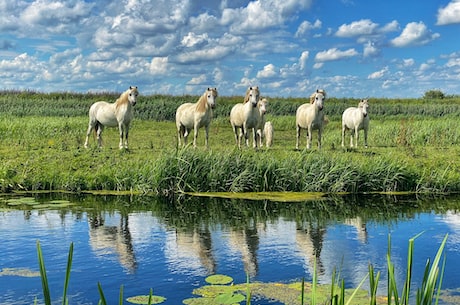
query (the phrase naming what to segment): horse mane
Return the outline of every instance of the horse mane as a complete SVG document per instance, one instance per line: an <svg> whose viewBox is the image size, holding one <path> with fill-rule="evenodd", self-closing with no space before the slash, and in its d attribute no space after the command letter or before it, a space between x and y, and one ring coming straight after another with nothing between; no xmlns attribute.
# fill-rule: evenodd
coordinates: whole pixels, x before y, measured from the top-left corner
<svg viewBox="0 0 460 305"><path fill-rule="evenodd" d="M207 89L201 96L196 104L196 111L201 112L205 112L208 106L207 99L207 92L210 91L211 91L213 95L217 96L217 89L215 88L207 88Z"/></svg>
<svg viewBox="0 0 460 305"><path fill-rule="evenodd" d="M313 93L311 94L310 99L310 104L313 104L315 100L316 94L319 93L323 95L325 99L326 97L326 93L324 89L318 89Z"/></svg>
<svg viewBox="0 0 460 305"><path fill-rule="evenodd" d="M249 87L246 92L243 103L245 103L249 101L249 94L251 90L253 90L257 91L257 94L260 94L258 86L254 86L256 87Z"/></svg>
<svg viewBox="0 0 460 305"><path fill-rule="evenodd" d="M131 85L129 89L128 89L119 96L115 102L115 105L116 109L117 109L123 105L129 103L128 97L129 93L132 90L136 90L137 92L137 87L133 87Z"/></svg>

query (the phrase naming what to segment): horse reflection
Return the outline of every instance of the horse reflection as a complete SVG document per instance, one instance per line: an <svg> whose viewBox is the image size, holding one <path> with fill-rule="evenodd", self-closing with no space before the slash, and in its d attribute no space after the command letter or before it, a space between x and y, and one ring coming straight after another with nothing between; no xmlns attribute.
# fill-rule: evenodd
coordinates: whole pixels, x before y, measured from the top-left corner
<svg viewBox="0 0 460 305"><path fill-rule="evenodd" d="M137 268L137 263L133 249L132 238L129 228L128 215L123 215L121 216L119 225L106 225L104 216L100 214L89 217L89 237L91 248L99 255L113 254L113 253L117 254L119 262L128 272L133 273Z"/></svg>
<svg viewBox="0 0 460 305"><path fill-rule="evenodd" d="M324 265L321 259L321 252L326 232L326 228L320 224L309 223L305 224L298 224L296 231L296 242L299 249L304 254L307 261L308 268L311 274L313 274L313 267L316 261L316 270L319 275L324 275L325 271Z"/></svg>
<svg viewBox="0 0 460 305"><path fill-rule="evenodd" d="M191 259L196 259L205 270L207 274L211 274L215 273L216 267L216 263L212 251L212 244L211 233L208 227L202 228L194 228L193 230L189 231L176 230L175 238L176 236L177 255L182 257L187 260L189 267L192 267Z"/></svg>
<svg viewBox="0 0 460 305"><path fill-rule="evenodd" d="M358 240L362 243L367 243L368 241L368 237L367 226L365 222L361 217L358 216L354 218L345 219L344 224L349 225L355 227L357 234Z"/></svg>
<svg viewBox="0 0 460 305"><path fill-rule="evenodd" d="M231 248L241 253L242 259L244 266L245 272L251 277L255 276L258 272L258 268L257 251L259 247L259 238L257 229L254 225L254 227L248 227L241 229L235 229L230 232L230 244Z"/></svg>

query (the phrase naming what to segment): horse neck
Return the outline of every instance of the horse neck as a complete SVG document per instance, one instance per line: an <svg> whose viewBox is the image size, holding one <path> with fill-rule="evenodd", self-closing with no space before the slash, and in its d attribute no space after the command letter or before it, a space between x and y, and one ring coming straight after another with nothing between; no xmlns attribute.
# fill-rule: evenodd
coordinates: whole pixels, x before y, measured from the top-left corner
<svg viewBox="0 0 460 305"><path fill-rule="evenodd" d="M126 93L124 93L116 100L115 105L115 106L117 109L125 105L127 105L129 109L131 105L128 99L128 94Z"/></svg>
<svg viewBox="0 0 460 305"><path fill-rule="evenodd" d="M203 95L202 95L196 104L196 110L199 112L205 112L209 110L210 108L208 105L206 95L207 97L206 93Z"/></svg>

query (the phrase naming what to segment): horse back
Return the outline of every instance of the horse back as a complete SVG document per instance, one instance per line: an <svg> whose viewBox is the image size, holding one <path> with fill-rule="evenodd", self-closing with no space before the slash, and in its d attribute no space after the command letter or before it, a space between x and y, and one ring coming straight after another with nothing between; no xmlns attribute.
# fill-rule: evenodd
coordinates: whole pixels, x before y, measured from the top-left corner
<svg viewBox="0 0 460 305"><path fill-rule="evenodd" d="M90 120L99 122L101 124L108 127L113 127L118 126L118 121L116 115L115 109L115 105L104 101L99 101L91 105L89 112Z"/></svg>

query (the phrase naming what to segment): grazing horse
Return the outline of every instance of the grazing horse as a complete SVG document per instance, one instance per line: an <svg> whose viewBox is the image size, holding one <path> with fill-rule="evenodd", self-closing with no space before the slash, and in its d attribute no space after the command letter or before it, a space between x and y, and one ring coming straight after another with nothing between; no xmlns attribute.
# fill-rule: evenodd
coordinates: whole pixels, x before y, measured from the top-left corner
<svg viewBox="0 0 460 305"><path fill-rule="evenodd" d="M238 147L241 148L241 136L244 136L246 142L246 146L249 146L248 132L251 128L253 131L253 147L257 149L257 127L259 123L260 117L259 102L260 94L259 89L256 85L256 87L249 87L246 92L245 98L243 103L239 103L233 106L231 110L230 117L230 122L235 136L235 140ZM241 135L238 133L240 127L241 129Z"/></svg>
<svg viewBox="0 0 460 305"><path fill-rule="evenodd" d="M200 127L205 127L205 145L208 149L208 138L209 128L213 114L212 109L215 108L218 93L216 88L207 88L207 89L196 103L185 103L179 106L176 111L176 124L178 135L178 145L181 146L181 138L183 138L184 146L187 146L187 138L192 128L194 129L194 137L193 146L196 147L198 132Z"/></svg>
<svg viewBox="0 0 460 305"><path fill-rule="evenodd" d="M324 117L324 113L323 109L326 96L326 92L323 90L316 90L310 97L310 102L299 106L296 112L296 127L297 131L296 144L296 149L299 149L299 144L301 129L307 129L307 143L306 145L307 149L311 149L312 135L312 130L318 130L318 148L321 149L321 138L324 126L327 122Z"/></svg>
<svg viewBox="0 0 460 305"><path fill-rule="evenodd" d="M103 101L99 101L91 105L89 112L89 124L86 136L84 147L87 148L89 143L89 137L93 129L95 130L98 143L98 147L102 147L102 139L101 135L104 127L118 127L120 136L119 149L128 148L128 141L129 125L133 118L133 107L136 103L136 100L138 96L138 86L130 86L129 89L122 93L115 103L110 103Z"/></svg>
<svg viewBox="0 0 460 305"><path fill-rule="evenodd" d="M345 147L344 141L345 135L346 130L350 130L350 148L358 147L359 130L364 130L364 144L367 149L368 145L367 141L368 137L368 133L369 123L370 119L368 113L369 104L367 99L362 99L359 103L358 107L350 107L346 109L343 113L342 118L342 147ZM356 145L352 142L354 137Z"/></svg>

